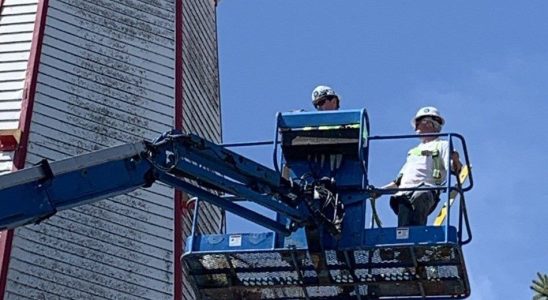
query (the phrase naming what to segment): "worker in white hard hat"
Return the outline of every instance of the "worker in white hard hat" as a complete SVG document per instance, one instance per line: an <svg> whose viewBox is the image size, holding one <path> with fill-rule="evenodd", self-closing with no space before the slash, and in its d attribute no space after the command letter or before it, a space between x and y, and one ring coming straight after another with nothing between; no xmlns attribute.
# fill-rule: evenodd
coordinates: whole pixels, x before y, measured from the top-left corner
<svg viewBox="0 0 548 300"><path fill-rule="evenodd" d="M313 90L312 95L312 103L317 110L320 111L338 110L340 103L340 97L330 86L319 85Z"/></svg>
<svg viewBox="0 0 548 300"><path fill-rule="evenodd" d="M421 144L409 150L406 161L395 180L382 187L383 189L408 188L439 186L445 182L448 170L459 173L462 166L456 151L451 154L451 166L449 166L449 142L436 136L420 136ZM414 191L399 191L390 198L390 206L398 216L398 227L420 225L426 225L428 216L435 208L439 200L439 192L430 190L416 190ZM417 134L431 134L440 132L445 122L437 108L430 106L420 108L411 121L411 125Z"/></svg>

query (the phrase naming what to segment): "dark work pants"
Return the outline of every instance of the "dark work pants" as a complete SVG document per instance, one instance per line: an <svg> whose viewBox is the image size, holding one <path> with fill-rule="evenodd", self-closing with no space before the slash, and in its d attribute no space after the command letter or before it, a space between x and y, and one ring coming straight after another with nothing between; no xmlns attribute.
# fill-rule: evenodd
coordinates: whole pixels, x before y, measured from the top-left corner
<svg viewBox="0 0 548 300"><path fill-rule="evenodd" d="M398 212L397 210L398 218L398 227L422 225L426 225L428 216L434 209L437 203L437 199L432 191L415 191L409 196L406 195L398 196L394 199L397 201Z"/></svg>

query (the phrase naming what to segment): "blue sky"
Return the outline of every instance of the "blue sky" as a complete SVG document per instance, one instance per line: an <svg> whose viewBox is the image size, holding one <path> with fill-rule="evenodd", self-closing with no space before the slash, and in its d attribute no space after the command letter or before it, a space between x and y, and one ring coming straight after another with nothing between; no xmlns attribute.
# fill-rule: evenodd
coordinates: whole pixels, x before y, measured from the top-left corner
<svg viewBox="0 0 548 300"><path fill-rule="evenodd" d="M546 121L548 114L548 2L544 1L410 1L368 1L286 0L266 1L223 0L218 6L218 29L224 142L270 140L274 134L274 117L276 112L303 108L311 111L310 92L318 84L331 85L342 97L342 108L352 109L366 107L370 115L372 135L412 134L409 121L419 107L432 104L440 109L447 121L444 131L461 133L466 138L474 170L475 188L466 196L474 240L464 248L474 300L531 299L529 286L537 271L548 273L548 197L544 188L548 173L548 137ZM371 183L378 186L392 179L399 169L408 147L416 142L410 141L406 144L389 144L371 152ZM271 147L241 150L246 154L270 166ZM387 209L387 197L380 199L383 221L390 223L395 217ZM250 225L229 217L229 230L246 231Z"/></svg>

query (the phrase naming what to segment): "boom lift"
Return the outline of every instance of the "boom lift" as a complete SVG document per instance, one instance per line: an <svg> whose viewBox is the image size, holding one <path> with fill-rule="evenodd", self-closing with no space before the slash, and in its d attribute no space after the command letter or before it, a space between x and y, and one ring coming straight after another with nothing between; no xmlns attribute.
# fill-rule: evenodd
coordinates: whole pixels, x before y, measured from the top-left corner
<svg viewBox="0 0 548 300"><path fill-rule="evenodd" d="M405 228L365 228L366 200L378 191L368 185L367 169L369 144L374 140L412 138L417 136L369 137L369 122L366 110L278 113L274 149L274 169L267 168L228 149L192 134L166 133L153 142L141 142L123 145L50 163L44 160L38 166L0 176L0 229L12 228L41 221L62 210L151 185L156 180L197 197L196 208L201 201L206 201L271 230L265 233L257 233L199 235L195 229L199 208L194 211L192 233L188 238L183 261L199 297L205 299L451 299L465 298L471 293L461 247L470 241L471 237L463 194L472 188L472 177L465 188L458 179L454 188L449 178L444 186L429 188L461 194L458 227L450 225L450 204L446 208L446 222L440 226L420 226ZM237 203L244 200L254 202L276 212L276 220L268 218ZM449 138L451 150L454 138L461 141L467 166L469 166L465 140L459 134L437 134ZM463 239L465 229L467 238Z"/></svg>

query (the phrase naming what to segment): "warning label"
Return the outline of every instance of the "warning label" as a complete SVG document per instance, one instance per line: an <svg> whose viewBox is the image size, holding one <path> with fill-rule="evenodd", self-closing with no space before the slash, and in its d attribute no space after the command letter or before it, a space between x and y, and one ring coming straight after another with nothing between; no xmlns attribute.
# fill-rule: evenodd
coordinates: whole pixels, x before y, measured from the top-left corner
<svg viewBox="0 0 548 300"><path fill-rule="evenodd" d="M229 238L229 247L237 247L241 246L242 240L242 235L230 235Z"/></svg>

